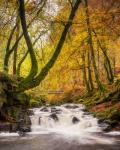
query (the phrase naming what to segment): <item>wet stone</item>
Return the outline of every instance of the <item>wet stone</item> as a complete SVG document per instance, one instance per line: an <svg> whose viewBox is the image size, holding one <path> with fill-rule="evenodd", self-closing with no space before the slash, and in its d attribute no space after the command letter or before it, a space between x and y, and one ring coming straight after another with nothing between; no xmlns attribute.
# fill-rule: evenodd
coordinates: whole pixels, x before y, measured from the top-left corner
<svg viewBox="0 0 120 150"><path fill-rule="evenodd" d="M38 122L40 126L41 123L41 118L40 116Z"/></svg>
<svg viewBox="0 0 120 150"><path fill-rule="evenodd" d="M107 132L111 130L111 125L110 127L109 121L103 119L99 119L98 121L99 127L101 127L103 131Z"/></svg>
<svg viewBox="0 0 120 150"><path fill-rule="evenodd" d="M50 111L46 108L48 107L45 107L40 110L41 111L46 112Z"/></svg>
<svg viewBox="0 0 120 150"><path fill-rule="evenodd" d="M75 105L66 105L65 108L70 109L75 109L80 107L76 105Z"/></svg>
<svg viewBox="0 0 120 150"><path fill-rule="evenodd" d="M81 110L81 111L86 112L87 112L89 111L85 108L84 108L82 109Z"/></svg>
<svg viewBox="0 0 120 150"><path fill-rule="evenodd" d="M102 119L99 119L98 122L98 124L100 124L104 122L106 120Z"/></svg>
<svg viewBox="0 0 120 150"><path fill-rule="evenodd" d="M54 107L52 108L51 109L51 113L55 113L59 114L61 111L61 109L58 109Z"/></svg>
<svg viewBox="0 0 120 150"><path fill-rule="evenodd" d="M72 123L75 124L81 121L76 117L73 117L72 119Z"/></svg>
<svg viewBox="0 0 120 150"><path fill-rule="evenodd" d="M17 123L12 123L11 126L10 132L16 132L17 130Z"/></svg>
<svg viewBox="0 0 120 150"><path fill-rule="evenodd" d="M0 132L5 131L10 131L12 127L10 123L0 123Z"/></svg>
<svg viewBox="0 0 120 150"><path fill-rule="evenodd" d="M31 122L30 118L27 113L23 110L22 110L19 115L18 118L18 124L17 131L24 132L31 132Z"/></svg>
<svg viewBox="0 0 120 150"><path fill-rule="evenodd" d="M53 112L50 116L50 118L51 118L56 121L58 121L59 120L57 115L54 113Z"/></svg>
<svg viewBox="0 0 120 150"><path fill-rule="evenodd" d="M30 116L34 115L34 111L30 109L29 111L28 109L28 115Z"/></svg>
<svg viewBox="0 0 120 150"><path fill-rule="evenodd" d="M89 112L84 112L83 115L91 115L91 113Z"/></svg>

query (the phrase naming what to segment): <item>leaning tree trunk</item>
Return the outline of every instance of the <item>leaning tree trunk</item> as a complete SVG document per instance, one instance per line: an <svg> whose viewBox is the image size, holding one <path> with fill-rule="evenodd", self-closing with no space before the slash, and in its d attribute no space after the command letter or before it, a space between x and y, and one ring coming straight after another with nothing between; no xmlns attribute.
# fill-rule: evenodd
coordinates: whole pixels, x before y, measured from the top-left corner
<svg viewBox="0 0 120 150"><path fill-rule="evenodd" d="M90 91L93 91L94 87L93 81L92 78L91 63L91 60L89 48L87 53L88 55L88 80L90 88Z"/></svg>
<svg viewBox="0 0 120 150"><path fill-rule="evenodd" d="M22 28L24 37L28 48L31 60L31 69L29 74L23 81L22 79L22 84L26 84L27 83L32 81L30 80L33 80L36 75L38 71L38 65L36 57L34 51L32 43L29 35L28 32L26 23L25 10L24 0L19 0L19 12L21 23Z"/></svg>
<svg viewBox="0 0 120 150"><path fill-rule="evenodd" d="M3 68L5 72L8 72L9 71L8 66L9 68L8 63L10 50L10 47L14 33L17 27L17 23L16 23L12 30L11 31L11 32L8 39L6 48L5 53L4 63Z"/></svg>
<svg viewBox="0 0 120 150"><path fill-rule="evenodd" d="M29 50L27 50L25 54L19 62L17 68L16 72L17 76L21 76L20 75L21 66L27 57L29 53ZM43 32L45 33L40 33L40 35L34 40L33 45L33 46L37 43L41 36L42 36L48 31Z"/></svg>
<svg viewBox="0 0 120 150"><path fill-rule="evenodd" d="M3 67L4 71L8 72L9 71L9 67L8 63L9 65L9 60L11 55L14 51L14 49L15 49L22 38L24 34L22 33L24 32L21 33L19 37L15 42L11 48L10 47L11 42L13 37L13 35L17 27L17 23L13 28L10 34L7 44L5 56L4 61L4 69ZM40 2L41 6L34 17L33 17L27 26L27 28L29 28L34 20L38 17L40 13L43 9L47 1L48 0L43 0ZM26 4L28 2L27 0Z"/></svg>
<svg viewBox="0 0 120 150"><path fill-rule="evenodd" d="M107 78L108 81L111 82L111 78L109 72L107 62L106 58L104 58L104 67L106 72Z"/></svg>
<svg viewBox="0 0 120 150"><path fill-rule="evenodd" d="M102 51L104 56L105 64L104 64L107 76L109 82L112 83L114 82L114 78L113 71L112 69L110 60L107 54L107 50L105 46L102 46L102 45L99 39L98 38L96 31L93 29L93 31L97 39L98 46L99 46Z"/></svg>
<svg viewBox="0 0 120 150"><path fill-rule="evenodd" d="M96 63L95 58L94 50L93 46L92 33L90 23L89 14L88 5L88 1L86 0L84 0L85 4L85 8L86 18L87 30L88 34L89 44L91 55L92 62L94 70L96 81L98 89L102 90L103 88L103 87L100 80L98 72Z"/></svg>
<svg viewBox="0 0 120 150"><path fill-rule="evenodd" d="M115 82L114 81L114 77L112 69L110 60L108 56L107 57L107 53L105 49L104 48L104 53L106 64L107 70L108 68L109 81L111 83Z"/></svg>
<svg viewBox="0 0 120 150"><path fill-rule="evenodd" d="M61 51L66 38L68 32L72 24L72 22L75 16L76 12L78 9L79 5L81 2L81 0L76 0L71 10L71 12L67 22L64 28L59 41L53 54L51 58L48 62L42 69L40 73L33 79L32 77L31 79L31 74L30 72L29 81L28 78L21 82L20 81L19 87L21 91L27 90L35 87L39 85L44 78L45 78L49 71L53 66L57 59ZM26 40L27 45L31 48L29 49L28 49L31 54L32 57L31 58L34 56L33 53L32 45L30 44L31 42L27 32L26 28L23 27L27 27L25 25L26 21L25 23L25 13L24 4L24 0L19 0L20 4L20 15L21 21L23 28L24 33L25 31L24 35ZM33 73L35 73L37 72L34 72L32 69ZM33 78L33 75L32 76Z"/></svg>
<svg viewBox="0 0 120 150"><path fill-rule="evenodd" d="M16 75L16 71L17 59L17 54L18 46L18 42L14 50L13 57L13 74ZM18 22L17 26L16 37L16 42L18 40L20 31L19 21L19 17L17 17L16 20L16 22Z"/></svg>

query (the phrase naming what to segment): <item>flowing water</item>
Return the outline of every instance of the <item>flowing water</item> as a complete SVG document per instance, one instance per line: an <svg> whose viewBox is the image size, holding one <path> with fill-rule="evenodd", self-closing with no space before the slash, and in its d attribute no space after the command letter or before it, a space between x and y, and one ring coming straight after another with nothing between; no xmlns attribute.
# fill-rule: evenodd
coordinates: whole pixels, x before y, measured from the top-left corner
<svg viewBox="0 0 120 150"><path fill-rule="evenodd" d="M65 105L57 106L51 106L46 107L36 108L33 109L34 115L31 116L32 127L32 132L28 133L25 137L19 137L17 133L1 133L0 136L0 150L53 150L120 150L120 132L113 132L105 133L103 132L103 128L105 128L106 124L103 124L101 127L98 123L98 120L91 115L90 113L86 112L85 108L83 105L79 104L63 104Z"/></svg>

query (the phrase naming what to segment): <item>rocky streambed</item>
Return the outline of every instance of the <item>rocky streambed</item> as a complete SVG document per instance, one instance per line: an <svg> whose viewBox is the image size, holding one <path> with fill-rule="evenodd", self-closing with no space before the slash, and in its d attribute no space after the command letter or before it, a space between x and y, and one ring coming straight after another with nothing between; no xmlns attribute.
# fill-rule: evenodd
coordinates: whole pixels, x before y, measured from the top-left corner
<svg viewBox="0 0 120 150"><path fill-rule="evenodd" d="M26 133L25 137L20 137L17 132L15 133L10 133L6 132L0 133L0 149L3 150L20 150L18 149L27 150L69 150L94 150L92 149L98 150L102 149L103 150L119 150L120 144L120 132L104 132L109 130L109 123L97 119L91 114L90 114L82 104L63 104L65 105L57 106L49 106L38 108L30 109L29 113L31 121L31 132Z"/></svg>

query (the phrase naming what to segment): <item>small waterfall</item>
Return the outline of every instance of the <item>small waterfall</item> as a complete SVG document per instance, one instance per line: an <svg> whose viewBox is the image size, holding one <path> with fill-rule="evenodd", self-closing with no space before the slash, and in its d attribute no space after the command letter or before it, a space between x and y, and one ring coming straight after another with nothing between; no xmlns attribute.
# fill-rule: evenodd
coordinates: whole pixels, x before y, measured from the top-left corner
<svg viewBox="0 0 120 150"><path fill-rule="evenodd" d="M46 132L51 133L68 134L78 135L91 132L100 132L103 130L99 127L98 122L98 120L92 116L92 115L85 111L85 107L83 105L79 104L63 104L65 105L58 106L52 107L54 106L49 107L45 107L37 108L33 109L35 115L31 116L32 128L32 132L42 133Z"/></svg>
<svg viewBox="0 0 120 150"><path fill-rule="evenodd" d="M87 144L91 145L96 144L108 144L106 145L118 144L115 142L119 142L118 137L120 134L120 132L111 132L107 133L107 134L102 131L103 129L98 123L98 121L93 115L86 111L85 107L83 105L79 104L63 104L65 105L57 106L43 106L45 107L31 109L31 114L30 119L31 117L32 127L31 125L32 132L26 133L26 137L19 137L19 141L20 140L29 140L30 138L37 139L38 144L39 142L39 137L46 145L47 139L49 143L49 138L53 143L56 138L64 141L68 141L68 143L74 143L74 142L86 145ZM14 140L16 141L17 136L19 136L18 133L0 133L0 139L5 140ZM46 141L43 140L45 137ZM51 145L54 146L54 145L55 144Z"/></svg>

